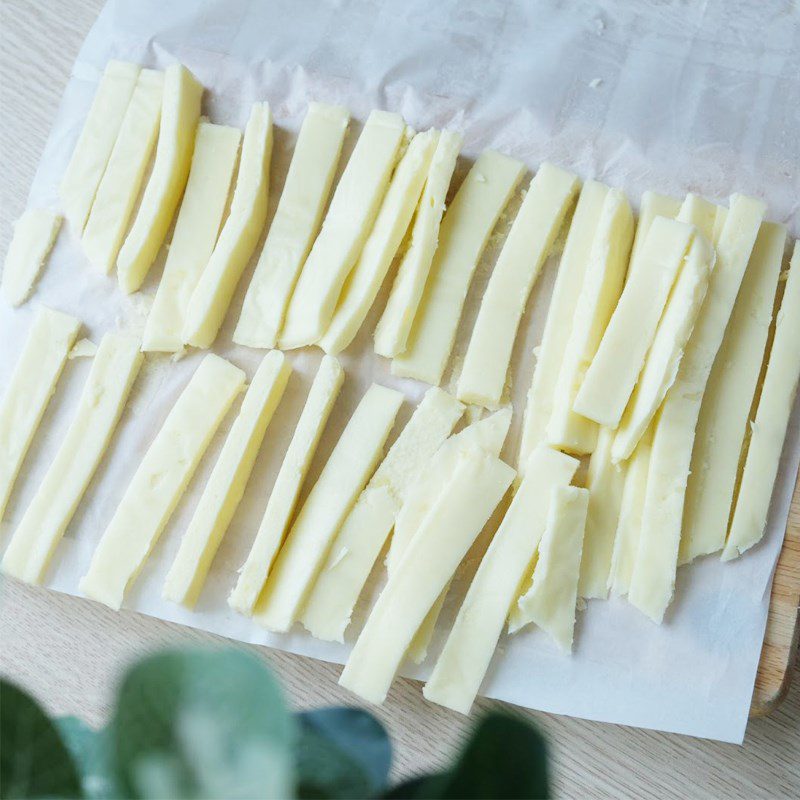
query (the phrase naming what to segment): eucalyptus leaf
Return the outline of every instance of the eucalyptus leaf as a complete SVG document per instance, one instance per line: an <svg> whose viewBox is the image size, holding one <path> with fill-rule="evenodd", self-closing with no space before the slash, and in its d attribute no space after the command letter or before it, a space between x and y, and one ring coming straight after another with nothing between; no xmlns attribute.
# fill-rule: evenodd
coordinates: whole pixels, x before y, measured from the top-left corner
<svg viewBox="0 0 800 800"><path fill-rule="evenodd" d="M391 745L385 729L377 719L366 711L355 708L342 707L307 711L297 715L301 735L297 748L298 796L302 798L348 798L376 796L385 789L391 764Z"/></svg>
<svg viewBox="0 0 800 800"><path fill-rule="evenodd" d="M0 680L0 785L0 796L6 800L21 798L73 798L81 796L81 785L73 760L56 727L34 699L24 691L4 680Z"/></svg>
<svg viewBox="0 0 800 800"><path fill-rule="evenodd" d="M257 658L239 650L208 651L191 649L165 652L142 661L127 673L120 688L116 712L112 724L116 770L124 795L137 798L200 798L211 797L242 798L281 798L291 796L294 784L292 750L295 738L295 722L286 709L280 690L268 670Z"/></svg>
<svg viewBox="0 0 800 800"><path fill-rule="evenodd" d="M56 725L77 767L81 780L84 796L90 800L114 800L122 795L114 774L111 738L107 729L95 730L74 715L55 719Z"/></svg>
<svg viewBox="0 0 800 800"><path fill-rule="evenodd" d="M384 796L388 798L430 798L438 800L479 800L483 798L504 798L508 800L549 798L549 788L545 742L534 727L519 717L501 712L492 712L481 720L453 766L449 769L440 773L416 778L399 785Z"/></svg>

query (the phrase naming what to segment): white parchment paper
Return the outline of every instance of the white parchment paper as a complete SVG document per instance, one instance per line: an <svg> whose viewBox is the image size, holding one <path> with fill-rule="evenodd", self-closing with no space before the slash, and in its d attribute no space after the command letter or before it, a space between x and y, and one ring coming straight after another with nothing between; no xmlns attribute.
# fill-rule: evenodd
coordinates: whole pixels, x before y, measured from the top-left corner
<svg viewBox="0 0 800 800"><path fill-rule="evenodd" d="M160 68L178 58L207 86L203 112L214 121L244 126L252 101L269 99L277 124L270 209L274 210L299 124L310 99L347 104L354 116L346 151L372 107L399 111L416 129L445 125L463 131L466 143L454 186L477 153L489 146L524 160L532 170L544 159L625 189L635 204L646 188L679 195L692 190L722 202L734 190L766 199L770 218L784 222L798 236L800 187L800 12L796 3L701 2L482 2L478 0L321 0L110 0L81 50L33 185L29 204L58 206L56 190L106 62L112 56ZM743 737L764 631L772 574L781 543L800 453L797 412L787 441L764 543L729 566L711 557L679 571L676 599L660 627L621 600L593 602L579 615L575 654L563 657L543 633L531 629L501 642L481 693L544 711L739 742ZM225 600L255 534L269 491L320 357L315 349L290 354L296 371L267 435L249 489L226 536L196 611L190 612L159 599L161 585L233 415L228 419L139 579L127 595L127 608L247 641L343 663L350 647L317 642L298 628L286 636L270 635L228 609ZM60 546L46 582L51 588L74 594L99 539L146 448L202 356L195 352L175 363L167 357L149 357L109 452ZM0 385L6 385L39 302L79 315L95 342L109 328L141 329L163 265L163 252L140 294L126 298L115 280L92 271L72 231L62 233L33 301L16 311L0 305ZM21 474L1 532L5 542L28 504L66 428L90 364L84 359L70 362ZM403 423L426 387L390 377L387 364L372 354L369 337L385 297L383 293L354 346L341 358L349 375L312 469L312 481L364 390L372 380L401 388L411 400L400 416ZM505 454L514 463L522 409L554 276L552 261L536 287L512 361L515 420ZM262 354L230 344L252 266L241 285L215 349L252 374ZM447 382L455 378L495 251L491 247L472 287ZM462 577L446 607L433 648L435 655L465 589ZM403 671L414 678L428 674L425 667Z"/></svg>

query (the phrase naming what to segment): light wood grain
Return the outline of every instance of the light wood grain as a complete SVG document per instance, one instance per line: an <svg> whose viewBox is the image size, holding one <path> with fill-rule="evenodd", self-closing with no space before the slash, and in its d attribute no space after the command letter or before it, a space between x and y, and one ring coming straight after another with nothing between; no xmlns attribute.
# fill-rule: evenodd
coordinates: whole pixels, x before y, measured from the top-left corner
<svg viewBox="0 0 800 800"><path fill-rule="evenodd" d="M552 751L557 797L574 797L779 798L800 794L800 682L796 678L783 703L768 717L751 721L743 748L677 736L527 712L547 735ZM96 725L107 719L115 681L127 662L161 646L227 644L223 638L131 613L118 614L87 601L5 581L0 598L0 670L33 692L54 712L78 714ZM20 214L75 55L103 0L1 0L0 11L0 133L3 173L0 219L0 254L7 249L11 222ZM406 775L442 764L452 753L470 723L458 714L424 703L416 682L399 680L378 715L388 727L395 743L395 775ZM795 497L789 546L782 559L791 566L775 582L781 602L771 616L760 674L759 697L767 698L792 651L781 631L796 618L798 575L800 560L800 502ZM261 648L248 648L271 665L281 680L290 702L298 708L352 702L352 697L336 684L340 667ZM478 710L490 708L493 702L480 700Z"/></svg>

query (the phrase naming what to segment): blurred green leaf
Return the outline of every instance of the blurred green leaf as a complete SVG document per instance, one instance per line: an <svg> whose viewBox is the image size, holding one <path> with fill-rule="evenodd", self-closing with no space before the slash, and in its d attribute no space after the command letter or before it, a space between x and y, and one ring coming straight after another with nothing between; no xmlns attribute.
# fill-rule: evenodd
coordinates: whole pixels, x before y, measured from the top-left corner
<svg viewBox="0 0 800 800"><path fill-rule="evenodd" d="M111 729L114 743L116 771L125 796L140 798L188 798L211 797L242 798L281 798L291 796L294 783L292 751L296 723L287 712L280 690L268 670L255 656L232 649L219 651L191 650L168 651L141 661L127 673L120 688L117 708Z"/></svg>
<svg viewBox="0 0 800 800"><path fill-rule="evenodd" d="M510 800L550 797L546 757L546 747L543 739L533 726L519 717L500 712L492 712L480 721L454 765L446 771L413 779L396 787L386 794L386 798L434 798L438 800L467 800L487 798L503 798Z"/></svg>
<svg viewBox="0 0 800 800"><path fill-rule="evenodd" d="M55 719L56 725L71 755L79 773L83 790L83 795L91 800L112 800L121 796L121 791L115 779L112 756L112 741L107 729L95 730L74 715Z"/></svg>
<svg viewBox="0 0 800 800"><path fill-rule="evenodd" d="M391 745L384 727L375 717L362 709L342 707L314 710L297 714L300 731L300 738L297 746L298 796L302 798L358 798L378 795L386 787L391 761Z"/></svg>
<svg viewBox="0 0 800 800"><path fill-rule="evenodd" d="M81 796L81 785L76 769L69 752L55 726L33 698L12 684L2 679L0 683L0 790L0 796L6 800L18 798L73 798Z"/></svg>

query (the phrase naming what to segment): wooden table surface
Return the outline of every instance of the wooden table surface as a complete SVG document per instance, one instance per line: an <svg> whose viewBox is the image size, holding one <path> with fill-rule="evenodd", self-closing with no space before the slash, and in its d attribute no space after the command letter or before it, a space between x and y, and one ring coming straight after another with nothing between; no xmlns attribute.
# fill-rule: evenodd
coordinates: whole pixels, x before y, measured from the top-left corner
<svg viewBox="0 0 800 800"><path fill-rule="evenodd" d="M751 720L743 748L678 736L528 712L550 740L557 797L704 797L780 798L800 795L800 667L796 666L793 685L781 706L768 718ZM219 637L131 613L115 613L98 604L6 581L0 589L0 672L26 687L54 712L76 714L97 725L106 719L115 680L124 664L153 649L182 644L222 644ZM12 222L23 211L27 193L74 59L101 6L103 0L0 0L0 140L2 148L2 202L0 206L0 253L6 253ZM436 766L451 755L469 723L461 715L424 703L417 683L399 679L378 715L389 728L395 747L395 771L400 776ZM274 668L294 706L305 707L352 702L352 697L336 685L340 667L289 654L250 648ZM476 709L489 708L492 702L480 700Z"/></svg>

